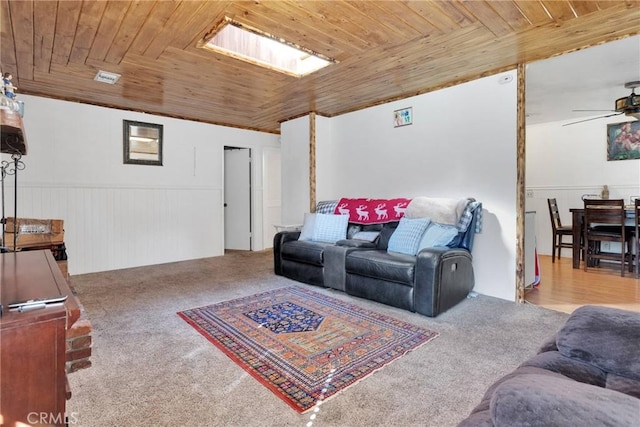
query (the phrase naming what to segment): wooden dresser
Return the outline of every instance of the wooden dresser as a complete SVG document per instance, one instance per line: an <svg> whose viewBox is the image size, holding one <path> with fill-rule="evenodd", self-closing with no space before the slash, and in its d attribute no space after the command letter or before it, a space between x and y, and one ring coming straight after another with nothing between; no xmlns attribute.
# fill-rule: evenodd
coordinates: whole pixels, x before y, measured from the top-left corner
<svg viewBox="0 0 640 427"><path fill-rule="evenodd" d="M20 425L65 425L66 400L71 397L65 371L66 331L81 315L77 303L50 250L32 251L0 254L0 302L5 306L0 321L0 424L9 427ZM9 311L7 305L12 302L60 295L68 295L65 304L25 312Z"/></svg>

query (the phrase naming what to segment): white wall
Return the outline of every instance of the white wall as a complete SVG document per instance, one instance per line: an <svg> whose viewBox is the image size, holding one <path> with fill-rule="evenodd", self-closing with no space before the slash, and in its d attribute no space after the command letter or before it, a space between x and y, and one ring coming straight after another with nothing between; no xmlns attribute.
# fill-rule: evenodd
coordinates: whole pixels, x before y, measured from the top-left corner
<svg viewBox="0 0 640 427"><path fill-rule="evenodd" d="M282 225L301 224L304 212L309 212L310 203L309 180L310 124L309 115L281 123L281 159L282 171L281 176L282 182L281 186L282 202Z"/></svg>
<svg viewBox="0 0 640 427"><path fill-rule="evenodd" d="M27 167L18 176L18 217L59 218L65 220L65 242L68 249L70 274L77 274L221 255L223 251L223 145L253 148L255 156L261 159L263 146L278 146L278 136L273 135L163 117L30 96L21 95L25 108L24 124L29 146L28 154L22 158ZM164 124L164 145L163 166L123 165L123 119ZM256 249L262 249L262 161L254 162L254 225L258 239ZM9 199L7 216L13 216L13 204ZM12 188L13 184L11 176L6 185Z"/></svg>
<svg viewBox="0 0 640 427"><path fill-rule="evenodd" d="M339 183L334 180L341 176L333 173L334 168L325 166L333 164L334 158L333 152L327 148L332 146L333 130L333 124L338 120L321 116L316 116L316 164L321 166L316 168L316 201L331 200L335 198L335 189L340 187Z"/></svg>
<svg viewBox="0 0 640 427"><path fill-rule="evenodd" d="M538 253L551 255L552 241L552 232L547 202L547 198L556 198L563 224L571 225L571 214L569 209L582 207L582 194L600 194L603 185L607 185L610 191L610 198L623 198L628 201L630 196L640 196L640 160L607 161L607 124L634 120L623 116L609 118L590 121L563 127L566 122L555 122L527 126L526 144L526 184L528 196L526 202L527 210L536 211L536 238ZM562 257L571 257L571 251L567 249L562 251Z"/></svg>
<svg viewBox="0 0 640 427"><path fill-rule="evenodd" d="M275 226L281 224L281 200L282 188L281 171L282 167L281 162L281 153L279 148L264 147L263 152L263 182L270 184L265 186L263 208L264 227L263 234L264 248L273 247L273 238L276 232Z"/></svg>
<svg viewBox="0 0 640 427"><path fill-rule="evenodd" d="M515 301L516 195L516 119L517 101L516 72L513 71L407 99L370 108L317 122L317 192L318 200L335 199L342 197L407 197L422 196L459 198L469 196L483 202L485 211L483 232L477 235L473 252L477 292ZM302 181L305 176L298 170L304 153L300 150L296 160L299 164L292 165L283 157L283 181ZM412 106L414 119L412 125L393 128L393 110ZM289 196L283 189L283 215L300 222L308 206L287 213L285 206L293 206L295 200L286 200ZM294 124L287 122L282 127L283 152L285 142L305 133ZM499 85L500 77L508 74L514 79L510 84ZM295 199L304 197L296 193L290 196ZM301 186L300 191L309 191Z"/></svg>

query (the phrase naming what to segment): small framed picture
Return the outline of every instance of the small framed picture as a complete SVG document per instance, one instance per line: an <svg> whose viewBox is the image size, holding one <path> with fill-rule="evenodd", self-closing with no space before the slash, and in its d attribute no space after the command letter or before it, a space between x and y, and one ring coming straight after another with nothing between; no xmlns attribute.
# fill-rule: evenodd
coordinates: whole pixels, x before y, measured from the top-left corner
<svg viewBox="0 0 640 427"><path fill-rule="evenodd" d="M394 111L394 127L399 127L409 125L411 125L413 121L412 106L407 108L400 109Z"/></svg>

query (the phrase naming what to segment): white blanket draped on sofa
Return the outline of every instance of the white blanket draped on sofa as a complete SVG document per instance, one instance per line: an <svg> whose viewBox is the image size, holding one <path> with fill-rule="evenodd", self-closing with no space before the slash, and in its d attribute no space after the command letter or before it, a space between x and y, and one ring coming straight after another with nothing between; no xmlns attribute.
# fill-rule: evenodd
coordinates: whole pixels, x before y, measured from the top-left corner
<svg viewBox="0 0 640 427"><path fill-rule="evenodd" d="M465 199L434 198L428 197L417 197L412 199L407 208L405 214L408 218L415 218L428 217L434 222L449 225L457 225L470 199Z"/></svg>

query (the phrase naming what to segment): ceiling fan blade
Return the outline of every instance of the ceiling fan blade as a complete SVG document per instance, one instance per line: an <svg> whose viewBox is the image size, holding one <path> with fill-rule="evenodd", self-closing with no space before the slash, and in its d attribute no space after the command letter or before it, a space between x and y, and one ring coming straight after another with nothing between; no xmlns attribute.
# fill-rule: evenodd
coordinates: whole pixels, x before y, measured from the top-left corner
<svg viewBox="0 0 640 427"><path fill-rule="evenodd" d="M605 109L596 110L594 109L575 109L570 111L575 112L595 112L599 111L604 112L615 112L615 110Z"/></svg>
<svg viewBox="0 0 640 427"><path fill-rule="evenodd" d="M563 127L566 126L580 123L594 120L599 119L616 116L624 113L622 112L616 112L618 113L591 118L578 121L565 124L562 125Z"/></svg>

